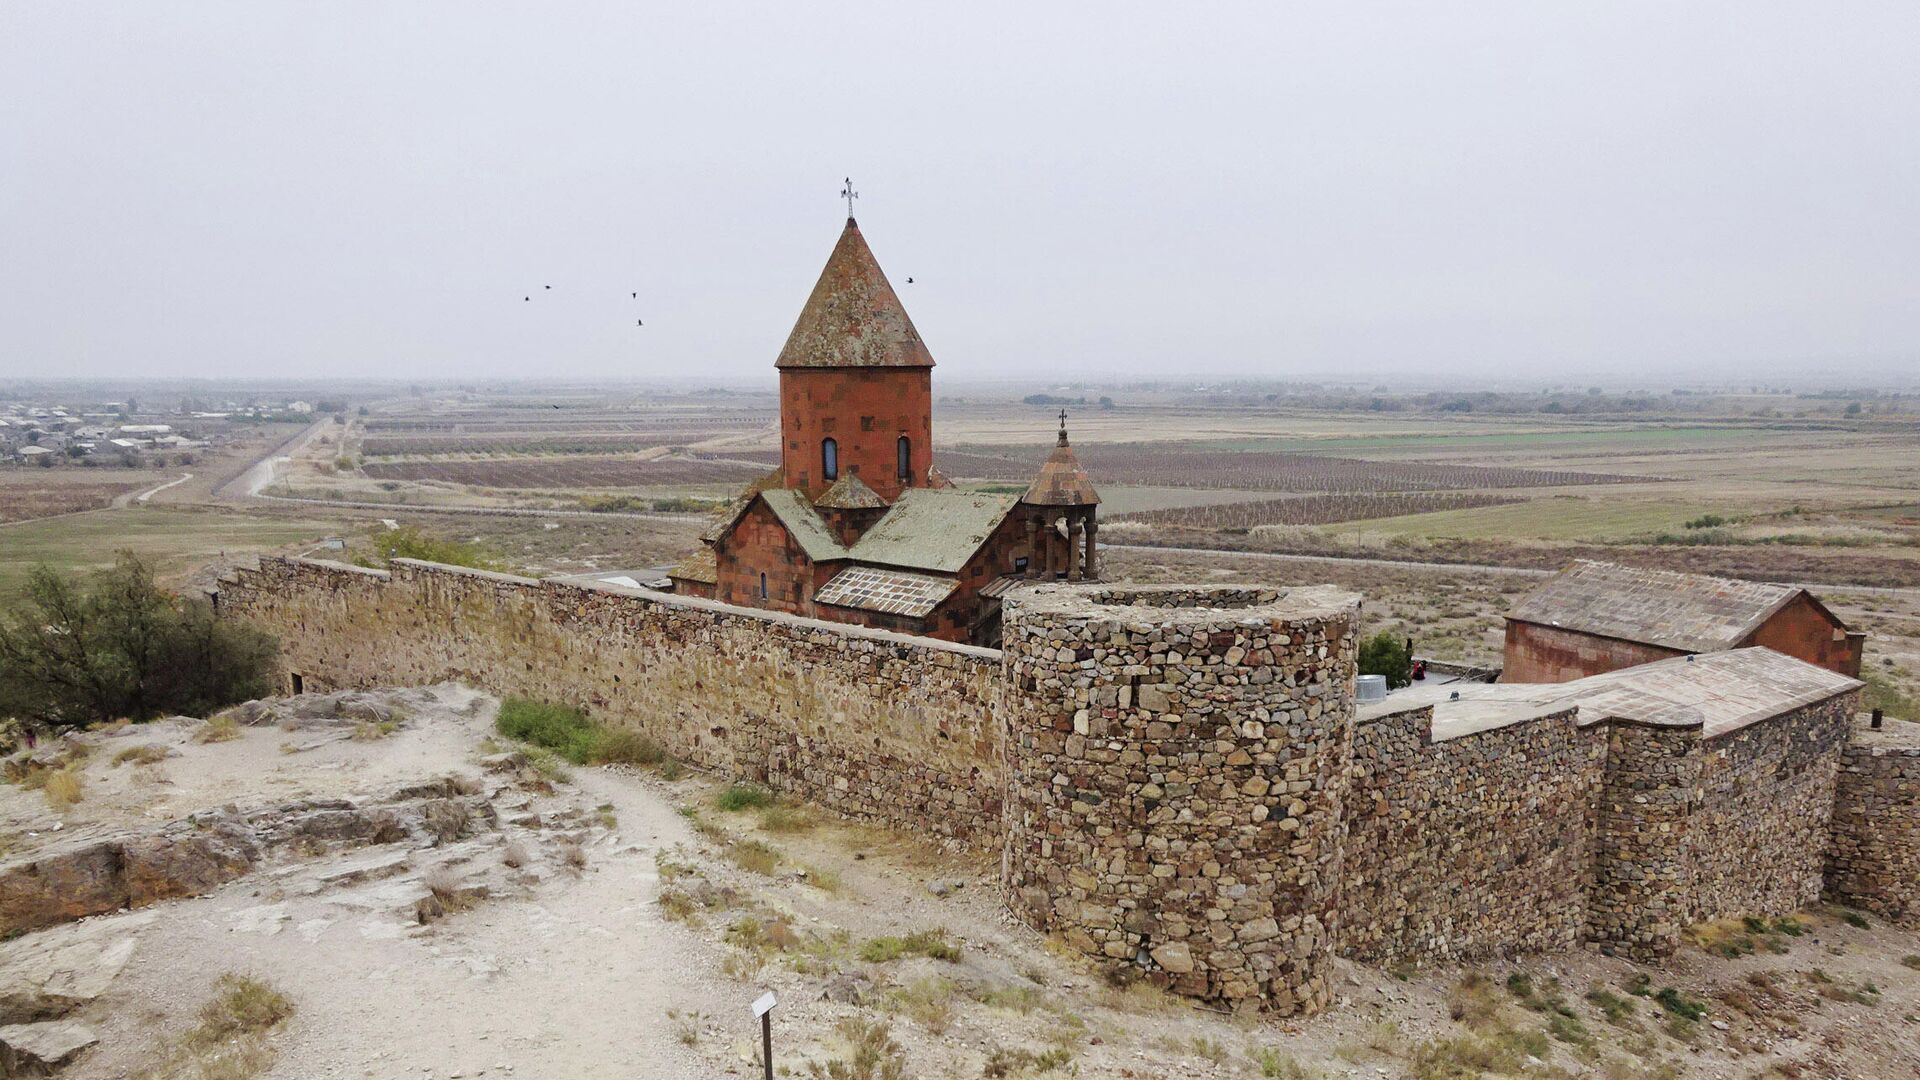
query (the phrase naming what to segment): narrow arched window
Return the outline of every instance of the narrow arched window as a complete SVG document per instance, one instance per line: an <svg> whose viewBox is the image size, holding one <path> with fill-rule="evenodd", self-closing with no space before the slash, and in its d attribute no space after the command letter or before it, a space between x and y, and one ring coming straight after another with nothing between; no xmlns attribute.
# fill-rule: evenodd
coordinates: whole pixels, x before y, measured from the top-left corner
<svg viewBox="0 0 1920 1080"><path fill-rule="evenodd" d="M768 582L766 573L762 572L759 576L759 597L764 599L768 597Z"/></svg>
<svg viewBox="0 0 1920 1080"><path fill-rule="evenodd" d="M837 441L830 437L823 440L822 445L823 478L829 481L836 480L838 475Z"/></svg>
<svg viewBox="0 0 1920 1080"><path fill-rule="evenodd" d="M903 482L909 481L911 477L911 446L909 438L903 435L897 439L896 448L896 474L898 479Z"/></svg>

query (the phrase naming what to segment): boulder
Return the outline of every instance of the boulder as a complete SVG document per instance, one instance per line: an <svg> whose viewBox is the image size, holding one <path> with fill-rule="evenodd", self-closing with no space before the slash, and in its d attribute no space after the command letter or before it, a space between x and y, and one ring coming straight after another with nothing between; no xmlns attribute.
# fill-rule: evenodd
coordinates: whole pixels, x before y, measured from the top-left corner
<svg viewBox="0 0 1920 1080"><path fill-rule="evenodd" d="M126 887L121 872L121 840L113 838L72 841L0 864L0 938L124 907L127 903Z"/></svg>
<svg viewBox="0 0 1920 1080"><path fill-rule="evenodd" d="M0 953L0 1024L19 1024L59 1017L94 1000L107 989L134 953L140 932L155 920L153 913L136 913L88 921L43 931L9 943Z"/></svg>
<svg viewBox="0 0 1920 1080"><path fill-rule="evenodd" d="M98 1041L93 1031L83 1024L69 1021L52 1021L0 1027L0 1075L11 1077L46 1076L75 1059L78 1055Z"/></svg>

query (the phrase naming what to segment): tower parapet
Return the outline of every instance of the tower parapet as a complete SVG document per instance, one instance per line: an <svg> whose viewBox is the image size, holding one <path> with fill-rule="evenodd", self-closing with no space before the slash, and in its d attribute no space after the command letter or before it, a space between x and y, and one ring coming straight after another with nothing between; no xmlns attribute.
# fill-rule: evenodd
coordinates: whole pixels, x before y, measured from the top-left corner
<svg viewBox="0 0 1920 1080"><path fill-rule="evenodd" d="M1325 1006L1337 936L1343 805L1352 750L1357 595L1329 587L1288 589L1041 585L1010 594L1004 620L1007 811L1003 874L1011 908L1022 919L1115 966L1135 965L1152 980L1183 994L1287 1014Z"/></svg>

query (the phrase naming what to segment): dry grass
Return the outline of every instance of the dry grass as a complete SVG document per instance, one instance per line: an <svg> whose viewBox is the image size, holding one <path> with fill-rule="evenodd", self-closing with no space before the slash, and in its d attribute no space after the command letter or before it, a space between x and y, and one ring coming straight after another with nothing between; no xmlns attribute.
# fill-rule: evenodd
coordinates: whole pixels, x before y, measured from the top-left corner
<svg viewBox="0 0 1920 1080"><path fill-rule="evenodd" d="M197 1025L155 1053L158 1063L136 1075L142 1080L247 1080L265 1071L273 1063L273 1053L265 1034L293 1014L293 1002L266 983L229 972L216 982L214 996L201 1009Z"/></svg>
<svg viewBox="0 0 1920 1080"><path fill-rule="evenodd" d="M430 873L422 879L422 883L430 892L444 914L453 914L470 909L478 903L480 897L477 891L465 888L458 876L444 867Z"/></svg>
<svg viewBox="0 0 1920 1080"><path fill-rule="evenodd" d="M781 861L780 851L758 839L733 840L727 844L724 853L728 860L748 871L769 876L775 873Z"/></svg>
<svg viewBox="0 0 1920 1080"><path fill-rule="evenodd" d="M164 760L171 752L168 747L158 744L149 743L125 748L118 752L111 760L115 767L132 762L137 765L154 764Z"/></svg>
<svg viewBox="0 0 1920 1080"><path fill-rule="evenodd" d="M891 992L884 999L888 1009L906 1016L931 1034L938 1036L946 1033L955 1019L957 991L954 981L940 977L926 977Z"/></svg>
<svg viewBox="0 0 1920 1080"><path fill-rule="evenodd" d="M242 733L240 726L234 716L222 714L207 720L194 736L196 742L205 744L226 741L239 738Z"/></svg>
<svg viewBox="0 0 1920 1080"><path fill-rule="evenodd" d="M82 801L85 793L81 772L84 766L81 761L74 761L62 768L48 771L41 782L43 793L49 805L57 809L64 809Z"/></svg>
<svg viewBox="0 0 1920 1080"><path fill-rule="evenodd" d="M357 724L350 737L354 741L375 741L387 738L399 729L398 721L362 721Z"/></svg>
<svg viewBox="0 0 1920 1080"><path fill-rule="evenodd" d="M888 1025L879 1021L870 1022L859 1018L850 1018L841 1022L836 1030L846 1046L845 1055L822 1063L808 1063L808 1075L813 1080L907 1080L905 1052L892 1038Z"/></svg>
<svg viewBox="0 0 1920 1080"><path fill-rule="evenodd" d="M508 843L502 852L502 863L511 868L523 868L530 862L531 857L524 845L516 841Z"/></svg>
<svg viewBox="0 0 1920 1080"><path fill-rule="evenodd" d="M867 962L880 963L893 961L910 956L921 956L956 963L961 957L961 947L950 942L944 928L915 932L904 937L888 936L871 939L861 947L859 957Z"/></svg>

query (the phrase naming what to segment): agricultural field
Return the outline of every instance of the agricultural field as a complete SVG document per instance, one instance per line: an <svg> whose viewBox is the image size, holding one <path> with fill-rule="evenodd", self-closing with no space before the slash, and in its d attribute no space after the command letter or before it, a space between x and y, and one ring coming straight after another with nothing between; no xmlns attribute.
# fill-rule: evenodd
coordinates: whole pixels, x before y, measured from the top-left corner
<svg viewBox="0 0 1920 1080"><path fill-rule="evenodd" d="M118 496L152 486L151 474L125 475L118 469L103 477L91 471L36 469L11 469L0 473L0 524L103 508Z"/></svg>
<svg viewBox="0 0 1920 1080"><path fill-rule="evenodd" d="M1513 497L1469 492L1411 492L1387 493L1314 495L1138 511L1114 515L1112 520L1181 526L1202 529L1249 529L1273 525L1313 525L1444 512L1513 504L1523 501Z"/></svg>
<svg viewBox="0 0 1920 1080"><path fill-rule="evenodd" d="M0 603L17 597L34 565L46 565L66 571L89 571L111 565L120 550L130 550L150 561L166 581L181 585L191 575L230 561L267 552L291 551L317 544L322 538L361 527L337 516L306 517L202 508L145 506L106 510L28 521L0 527Z"/></svg>
<svg viewBox="0 0 1920 1080"><path fill-rule="evenodd" d="M366 463L358 471L375 480L426 480L497 489L638 488L695 484L745 484L766 470L751 463L679 457L651 459L609 456L581 456L555 460L532 457L499 458L486 460L451 460Z"/></svg>

